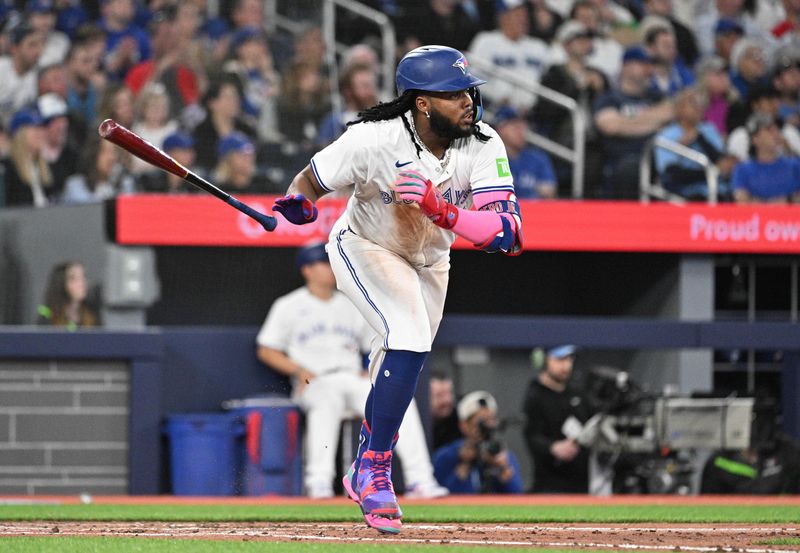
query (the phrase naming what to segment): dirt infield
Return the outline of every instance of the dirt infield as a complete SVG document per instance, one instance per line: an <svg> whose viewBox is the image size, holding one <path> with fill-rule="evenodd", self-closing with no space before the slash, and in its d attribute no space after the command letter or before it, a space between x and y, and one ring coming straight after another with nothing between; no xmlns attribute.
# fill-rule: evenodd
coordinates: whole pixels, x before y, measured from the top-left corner
<svg viewBox="0 0 800 553"><path fill-rule="evenodd" d="M542 547L591 550L614 549L650 551L684 551L697 552L736 551L744 553L760 553L798 551L798 546L765 545L765 541L800 537L800 528L783 525L764 525L721 524L707 525L640 524L635 525L549 524L407 524L398 536L385 536L357 523L178 523L144 522L0 522L0 536L51 536L55 535L137 537L250 541L300 541L338 543L368 542L419 543L450 545Z"/></svg>

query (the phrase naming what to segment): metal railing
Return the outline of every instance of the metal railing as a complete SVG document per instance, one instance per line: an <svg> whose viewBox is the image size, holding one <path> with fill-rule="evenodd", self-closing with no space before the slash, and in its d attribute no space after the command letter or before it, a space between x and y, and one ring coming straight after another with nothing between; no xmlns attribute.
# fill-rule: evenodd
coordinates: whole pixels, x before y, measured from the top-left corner
<svg viewBox="0 0 800 553"><path fill-rule="evenodd" d="M686 199L663 188L659 181L653 182L651 178L653 153L655 148L662 148L702 166L705 172L706 182L708 189L708 203L713 206L718 202L719 188L719 171L715 164L704 154L671 140L661 137L655 137L646 144L640 161L639 180L640 202L649 204L650 198L656 198L678 204L686 204Z"/></svg>
<svg viewBox="0 0 800 553"><path fill-rule="evenodd" d="M526 137L529 142L558 157L572 164L572 198L582 198L584 185L585 149L587 125L582 106L574 99L566 95L542 85L536 81L525 78L505 68L498 67L474 54L470 59L470 66L475 68L481 77L495 77L506 81L538 97L543 98L568 110L572 119L573 127L573 149L556 142L545 136L529 130Z"/></svg>
<svg viewBox="0 0 800 553"><path fill-rule="evenodd" d="M354 0L325 0L323 6L323 34L326 46L327 63L330 71L331 92L332 106L335 113L342 113L342 103L338 88L338 65L336 56L346 50L347 46L337 43L335 34L336 18L336 9L340 8L348 11L374 23L379 27L381 35L381 75L380 92L382 99L386 100L394 96L394 79L396 38L393 24L387 15L379 11L364 5Z"/></svg>

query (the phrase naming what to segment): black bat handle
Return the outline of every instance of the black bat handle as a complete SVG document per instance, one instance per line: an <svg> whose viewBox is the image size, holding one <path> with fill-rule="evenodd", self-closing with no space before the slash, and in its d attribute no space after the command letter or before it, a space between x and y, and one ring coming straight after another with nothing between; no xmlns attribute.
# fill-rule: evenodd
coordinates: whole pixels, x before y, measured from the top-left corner
<svg viewBox="0 0 800 553"><path fill-rule="evenodd" d="M210 193L256 221L267 231L271 231L275 229L277 225L276 218L257 211L194 173L189 171L184 179L190 183Z"/></svg>

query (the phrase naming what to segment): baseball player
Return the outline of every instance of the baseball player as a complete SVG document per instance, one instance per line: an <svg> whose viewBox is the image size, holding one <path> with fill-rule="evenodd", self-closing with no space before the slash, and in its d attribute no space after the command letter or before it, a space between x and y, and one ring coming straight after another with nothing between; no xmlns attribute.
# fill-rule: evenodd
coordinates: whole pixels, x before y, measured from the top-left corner
<svg viewBox="0 0 800 553"><path fill-rule="evenodd" d="M341 421L352 414L363 416L363 409L371 387L363 367L362 352L369 351L376 334L345 295L336 290L336 281L330 266L324 243L311 243L300 249L297 255L297 265L305 281L305 286L276 299L256 339L258 358L278 371L293 378L293 398L304 411L306 418L306 445L304 482L307 495L314 498L332 498L336 448L339 440ZM412 402L401 427L404 438L398 449L407 486L407 496L431 498L447 495L449 491L436 482L417 406Z"/></svg>
<svg viewBox="0 0 800 553"><path fill-rule="evenodd" d="M473 75L462 52L443 46L422 46L406 54L396 68L397 99L364 110L341 137L313 157L309 165L295 177L283 198L277 199L273 208L294 224L306 224L317 218L316 200L323 195L351 184L355 188L344 213L334 226L329 237L328 252L338 286L379 335L370 353L370 374L373 386L365 404L366 420L361 430L362 444L353 465L343 481L349 496L360 505L367 524L384 533L399 533L402 513L391 483L391 457L396 435L415 390L419 374L441 321L449 271L449 249L458 234L485 251L516 255L522 251L521 220L505 149L494 130L480 120L482 109L478 87L486 82Z"/></svg>

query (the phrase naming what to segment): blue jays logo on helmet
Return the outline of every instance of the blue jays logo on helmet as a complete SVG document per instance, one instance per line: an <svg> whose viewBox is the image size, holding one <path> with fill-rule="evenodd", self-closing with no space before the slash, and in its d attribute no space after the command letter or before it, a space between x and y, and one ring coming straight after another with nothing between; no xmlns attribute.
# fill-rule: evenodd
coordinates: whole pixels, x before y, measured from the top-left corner
<svg viewBox="0 0 800 553"><path fill-rule="evenodd" d="M453 66L459 68L465 76L467 74L468 68L468 63L465 57L462 56L462 57L457 60L453 63Z"/></svg>
<svg viewBox="0 0 800 553"><path fill-rule="evenodd" d="M485 84L486 81L472 74L464 54L457 50L446 46L432 45L417 48L407 53L399 62L396 73L396 82L398 94L402 94L407 90L416 90L436 92L446 92L470 89Z"/></svg>

